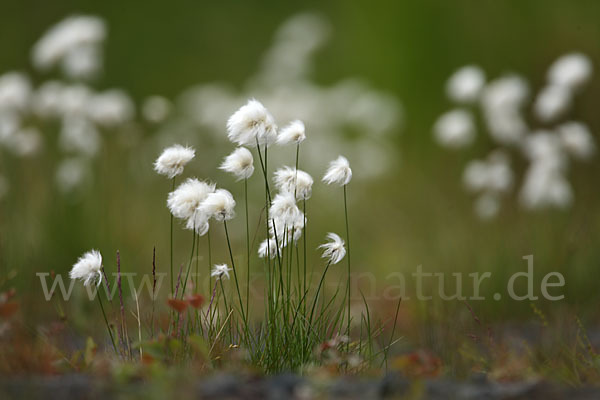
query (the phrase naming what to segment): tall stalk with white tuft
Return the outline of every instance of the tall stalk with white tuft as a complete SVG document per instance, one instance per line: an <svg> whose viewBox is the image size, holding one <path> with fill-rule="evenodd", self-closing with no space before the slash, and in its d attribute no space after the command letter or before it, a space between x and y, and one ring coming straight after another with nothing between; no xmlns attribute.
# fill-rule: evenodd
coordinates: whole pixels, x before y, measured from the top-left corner
<svg viewBox="0 0 600 400"><path fill-rule="evenodd" d="M351 306L351 274L350 251L349 223L348 220L347 195L347 186L352 177L352 171L348 161L344 156L339 156L337 159L331 162L328 169L323 177L323 181L328 184L334 184L343 187L344 201L344 210L346 230L346 242L348 247L347 252L347 318L347 336L350 337L350 322L351 314L350 310Z"/></svg>
<svg viewBox="0 0 600 400"><path fill-rule="evenodd" d="M172 181L171 190L174 191L175 187L175 178L183 172L185 165L193 159L195 155L195 150L190 147L185 147L177 144L163 150L162 154L157 159L154 164L154 168L157 173L167 176ZM171 292L174 293L173 255L173 216L171 213L170 218L170 268Z"/></svg>
<svg viewBox="0 0 600 400"><path fill-rule="evenodd" d="M91 250L82 255L73 266L69 274L70 279L78 279L83 281L84 286L88 286L95 282L98 287L102 280L102 255L96 250ZM110 336L115 351L118 355L118 351L112 331L108 322L99 291L97 291L97 295L106 326Z"/></svg>
<svg viewBox="0 0 600 400"><path fill-rule="evenodd" d="M244 195L246 231L246 256L247 261L246 288L246 310L249 311L249 297L250 275L250 241L249 224L248 201L248 178L250 178L254 171L254 162L253 157L250 151L243 147L239 147L232 153L226 157L220 168L221 169L231 173L239 180L244 180Z"/></svg>

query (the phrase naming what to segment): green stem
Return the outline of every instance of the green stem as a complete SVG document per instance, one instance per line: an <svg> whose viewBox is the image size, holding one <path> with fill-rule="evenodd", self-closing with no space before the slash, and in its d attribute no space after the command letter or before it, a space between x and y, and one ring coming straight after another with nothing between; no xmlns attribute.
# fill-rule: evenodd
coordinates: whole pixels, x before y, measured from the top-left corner
<svg viewBox="0 0 600 400"><path fill-rule="evenodd" d="M115 342L114 337L107 318L103 304L101 298L100 293L98 290L97 295L101 309L107 329L109 333L112 344L116 354L118 355L119 353Z"/></svg>
<svg viewBox="0 0 600 400"><path fill-rule="evenodd" d="M327 264L319 283L317 290L315 294L315 298L314 298L312 307L310 317L308 320L309 324L312 325L312 322L315 309L317 301L318 301L319 294L323 283L327 272L331 264L330 260Z"/></svg>
<svg viewBox="0 0 600 400"><path fill-rule="evenodd" d="M174 293L174 282L173 261L173 215L174 214L170 213L170 269L171 275L170 273L171 279L171 293ZM172 178L172 191L174 191L175 187L175 181L176 177Z"/></svg>
<svg viewBox="0 0 600 400"><path fill-rule="evenodd" d="M234 278L238 295L242 317L247 326L247 322L246 315L244 310L243 303L238 280L235 264L228 232L227 223L225 219L223 222L226 235L227 242L232 268L234 274Z"/></svg>
<svg viewBox="0 0 600 400"><path fill-rule="evenodd" d="M247 282L246 291L246 307L247 315L249 315L249 300L250 288L249 290L250 284L250 252L249 229L249 223L248 200L248 188L247 179L244 179L244 186L245 206L246 228L247 265L247 269L246 284Z"/></svg>
<svg viewBox="0 0 600 400"><path fill-rule="evenodd" d="M181 294L181 299L183 299L185 292L189 275L191 268L195 248L196 238L195 226L193 230L192 228L193 239L191 252L190 257L188 264L186 275L182 289Z"/></svg>
<svg viewBox="0 0 600 400"><path fill-rule="evenodd" d="M347 185L343 185L344 199L344 208L345 218L346 232L347 254L346 253L347 261L347 311L348 315L347 326L347 335L350 339L350 333L351 301L351 273L350 250L350 244L349 225L348 220L347 197ZM348 343L351 341L349 339Z"/></svg>

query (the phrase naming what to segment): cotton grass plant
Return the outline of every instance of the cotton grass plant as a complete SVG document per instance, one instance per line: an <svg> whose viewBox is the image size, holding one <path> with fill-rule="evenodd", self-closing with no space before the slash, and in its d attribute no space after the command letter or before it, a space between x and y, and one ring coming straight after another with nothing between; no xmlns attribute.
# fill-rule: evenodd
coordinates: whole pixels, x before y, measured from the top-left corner
<svg viewBox="0 0 600 400"><path fill-rule="evenodd" d="M149 336L145 338L138 326L140 342L132 344L127 336L121 303L121 323L123 327L118 350L103 306L102 310L117 356L134 358L131 348L155 347L157 342L164 343L164 360L186 362L198 357L198 347L203 361L211 367L226 353L235 349L247 363L268 373L283 371L300 371L323 362L322 352L325 347L340 353L338 368L345 371L367 367L386 358L393 332L388 343L379 342L380 352L374 352L376 338L383 330L372 323L367 303L363 299L366 313L357 324L360 328L360 337L352 330L351 295L350 232L348 213L347 188L353 178L349 160L341 156L331 162L322 179L324 183L342 188L345 224L345 238L333 232L326 234L326 241L314 250L322 252L323 264L311 266L312 274L308 273L307 223L307 203L312 196L314 180L308 173L300 169L300 146L306 138L305 124L300 121L293 121L279 132L274 118L259 101L251 99L228 119L226 127L229 140L238 147L225 157L219 168L244 184L245 283L233 239L236 234L230 222L236 217L237 202L228 190L206 180L190 177L176 186L175 179L183 174L185 166L196 156L194 149L178 145L166 148L154 164L156 172L171 179L172 190L167 196L167 208L171 216L170 269L171 293L167 302L171 310L168 323L155 325L154 304ZM264 206L256 221L260 245L251 240L248 185L252 183L255 159L252 150L257 156L262 177L253 183L264 187ZM177 274L173 269L173 232L174 219L191 232L192 240L189 260L181 264ZM96 252L85 254L72 269L72 279L83 279L85 285L102 280L100 255ZM271 174L268 164L268 150L273 144L296 147L292 166L281 166ZM228 263L212 264L210 233L215 224L222 224L227 252ZM331 294L324 285L330 268L346 259L345 285L338 283ZM264 285L262 298L251 299L249 275L262 270ZM199 237L207 235L208 270L204 274L199 271ZM200 285L200 275L209 281L203 294ZM196 261L195 281L190 280L194 257ZM119 292L121 271L118 260Z"/></svg>

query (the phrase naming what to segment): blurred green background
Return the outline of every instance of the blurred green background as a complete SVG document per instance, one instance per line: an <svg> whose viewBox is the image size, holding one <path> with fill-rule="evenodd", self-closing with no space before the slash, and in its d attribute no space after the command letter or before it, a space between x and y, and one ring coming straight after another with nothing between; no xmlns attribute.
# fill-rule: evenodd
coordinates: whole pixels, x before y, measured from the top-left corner
<svg viewBox="0 0 600 400"><path fill-rule="evenodd" d="M468 150L453 152L440 148L432 139L431 128L437 116L451 107L444 94L444 82L460 65L479 63L491 78L512 70L527 77L534 91L543 85L548 64L567 51L582 51L590 57L596 67L600 66L600 2L592 0L566 1L557 0L355 1L227 1L213 2L188 1L4 1L0 6L0 72L22 70L35 79L41 76L30 67L30 47L51 25L76 12L104 17L108 27L104 71L96 87L124 87L136 102L156 93L171 98L193 84L222 81L239 87L256 69L278 26L289 17L304 10L321 13L332 25L330 41L317 54L313 81L326 85L348 76L360 76L374 88L395 94L404 106L404 126L391 133L399 164L382 176L350 187L353 261L356 271L372 271L383 277L397 270L409 275L419 265L430 272L493 271L495 277L484 290L488 295L502 289L511 274L526 268L522 256L534 254L537 285L545 271L560 271L566 276L565 299L559 305L540 301L540 308L553 310L568 303L577 315L595 317L600 293L597 288L600 276L600 215L598 183L600 172L598 159L574 166L569 173L576 199L571 209L528 212L519 208L514 194L504 201L498 218L483 223L472 214L472 199L460 185L462 170L468 159L484 157L493 146L489 140L480 140ZM157 247L158 268L168 267L168 215L164 205L169 182L155 175L140 181L127 172L133 168L151 168L151 164L136 155L137 147L119 147L114 140L106 142L94 165L95 181L79 202L72 202L54 191L52 169L59 157L48 148L37 158L19 159L2 152L0 168L11 184L10 192L0 203L0 274L8 276L15 270L18 276L6 285L17 287L31 310L40 311L41 291L35 272L52 270L65 273L80 254L92 247L102 250L108 268L114 268L113 253L120 249L125 270L150 270L153 245ZM309 244L314 248L329 230L343 231L341 193L316 185L310 213ZM197 149L197 157L186 171L186 176L212 177L236 194L240 216L242 186L214 169L226 150L216 155L210 147ZM595 134L600 127L597 99L600 94L600 79L595 78L578 99L574 116L586 122ZM481 309L487 319L532 315L527 303L487 300ZM176 229L176 264L187 258L189 243L187 232ZM240 232L235 241L240 257L244 254L243 220L238 218L233 223ZM227 261L224 247L215 249L216 261ZM255 174L255 196L260 199L261 182ZM261 207L255 204L251 211L256 218Z"/></svg>

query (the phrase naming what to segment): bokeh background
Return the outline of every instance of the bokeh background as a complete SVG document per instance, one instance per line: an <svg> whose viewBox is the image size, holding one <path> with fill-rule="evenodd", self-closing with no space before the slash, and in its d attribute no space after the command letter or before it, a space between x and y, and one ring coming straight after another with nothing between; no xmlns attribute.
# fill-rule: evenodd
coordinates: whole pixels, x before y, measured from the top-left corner
<svg viewBox="0 0 600 400"><path fill-rule="evenodd" d="M599 159L573 164L568 173L575 199L570 206L562 209L526 210L519 206L517 189L502 199L501 211L493 219L481 220L473 211L473 196L466 192L460 180L467 161L484 157L497 146L481 130L473 146L453 152L436 144L431 130L438 116L453 107L445 95L445 82L456 69L467 64L481 65L490 79L515 71L528 80L532 94L544 86L548 66L562 54L575 51L587 54L596 69L600 64L600 2L589 0L567 2L558 0L498 1L305 1L300 3L273 1L186 1L55 1L5 1L0 4L0 73L19 71L27 74L34 89L51 78L69 82L57 69L42 73L31 64L31 48L49 28L71 14L96 15L105 21L107 36L103 43L102 72L85 84L99 91L116 87L125 91L135 106L135 115L116 129L101 129L101 144L97 153L87 161L83 181L67 191L57 185L56 170L66 155L59 145L60 122L41 123L42 147L32 155L21 157L6 148L0 149L0 170L6 191L0 202L0 273L5 287L16 287L31 318L48 316L36 272L66 273L80 254L93 247L102 251L107 268L114 268L114 253L120 249L125 271L150 271L154 245L159 268L168 268L169 217L164 203L171 183L152 172L152 163L163 147L178 142L196 147L196 158L186 169L185 175L215 180L239 199L234 245L243 258L242 185L215 168L234 147L226 141L225 118L252 96L264 102L282 126L297 115L306 123L308 140L318 144L301 152L301 166L319 179L328 162L340 153L348 155L356 176L350 188L353 269L378 274L378 290L385 290L387 275L398 270L409 276L419 264L429 272L493 272L494 277L483 289L490 299L476 305L479 314L488 321L533 318L528 302L493 301L490 294L503 290L509 275L526 268L522 256L534 254L537 286L546 271L560 271L566 277L565 299L557 303L538 301L538 307L553 313L562 308L593 321L597 316L600 249ZM309 208L309 248L315 248L328 230L343 232L342 192L316 182ZM307 64L298 68L294 54L274 47L282 24L298 14L309 15L308 29L295 36L307 40ZM597 100L600 95L600 78L594 76L578 97L569 117L586 122L596 140L600 122ZM156 123L145 118L143 106L149 97L158 95L167 98L171 113ZM410 306L425 314L446 314L450 319L464 305L434 301ZM253 175L251 215L258 218L263 194L259 173ZM176 264L188 258L188 233L176 227ZM293 149L275 149L271 165L293 164ZM215 227L215 261L227 261L220 229ZM513 167L517 188L526 165L515 161ZM312 256L318 266L318 253Z"/></svg>

